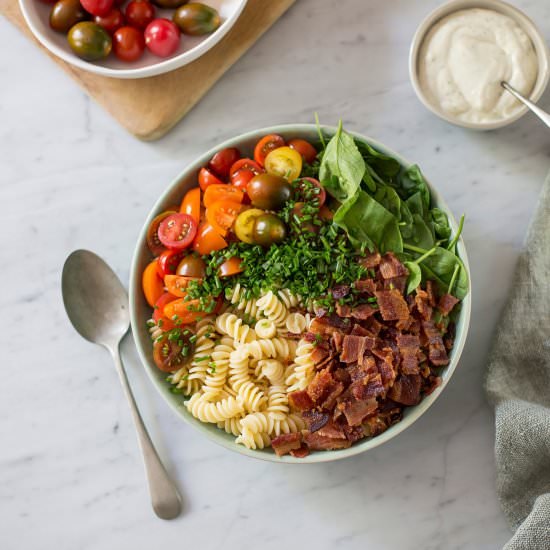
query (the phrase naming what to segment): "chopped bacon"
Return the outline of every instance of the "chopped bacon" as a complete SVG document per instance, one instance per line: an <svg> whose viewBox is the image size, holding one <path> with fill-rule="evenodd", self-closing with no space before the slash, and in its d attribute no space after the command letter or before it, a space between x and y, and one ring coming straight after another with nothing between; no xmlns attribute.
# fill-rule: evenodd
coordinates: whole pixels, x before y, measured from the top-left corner
<svg viewBox="0 0 550 550"><path fill-rule="evenodd" d="M402 294L404 294L406 287L408 276L403 276L399 277L395 277L384 281L384 289L397 289Z"/></svg>
<svg viewBox="0 0 550 550"><path fill-rule="evenodd" d="M343 341L343 349L340 358L341 361L347 363L354 363L359 361L359 358L362 358L365 350L365 341L366 337L351 335L345 335Z"/></svg>
<svg viewBox="0 0 550 550"><path fill-rule="evenodd" d="M450 294L444 294L440 299L437 306L442 315L447 316L454 308L459 301L457 298Z"/></svg>
<svg viewBox="0 0 550 550"><path fill-rule="evenodd" d="M437 387L441 386L442 382L442 378L438 376L435 376L430 378L430 384L424 388L424 394L427 395L431 394Z"/></svg>
<svg viewBox="0 0 550 550"><path fill-rule="evenodd" d="M354 286L357 291L361 293L367 293L372 295L377 289L377 285L375 279L365 279L363 280L359 280L354 283Z"/></svg>
<svg viewBox="0 0 550 550"><path fill-rule="evenodd" d="M428 298L429 304L432 308L436 306L437 301L436 297L435 286L434 282L430 280L429 279L426 283L426 292L428 296Z"/></svg>
<svg viewBox="0 0 550 550"><path fill-rule="evenodd" d="M444 366L448 364L449 360L441 334L432 321L423 321L422 326L423 330L428 342L429 348L428 358L433 365L438 366Z"/></svg>
<svg viewBox="0 0 550 550"><path fill-rule="evenodd" d="M351 380L351 378L350 369L346 368L339 367L334 370L333 375L334 379L340 382L346 387L350 384Z"/></svg>
<svg viewBox="0 0 550 550"><path fill-rule="evenodd" d="M293 410L300 411L305 411L312 408L314 404L311 398L306 390L298 390L288 394L289 403Z"/></svg>
<svg viewBox="0 0 550 550"><path fill-rule="evenodd" d="M377 369L381 376L382 382L385 388L391 387L396 377L396 374L391 356L387 356L385 360L377 359L376 364Z"/></svg>
<svg viewBox="0 0 550 550"><path fill-rule="evenodd" d="M418 374L419 372L417 355L420 350L420 342L417 335L407 334L401 334L397 336L397 344L402 358L401 371L405 374Z"/></svg>
<svg viewBox="0 0 550 550"><path fill-rule="evenodd" d="M362 400L370 399L384 394L386 391L382 382L382 378L380 374L376 374L364 379L358 380L352 383L350 387L351 393L355 399Z"/></svg>
<svg viewBox="0 0 550 550"><path fill-rule="evenodd" d="M348 285L335 285L331 290L331 295L332 293L333 298L337 300L346 297L350 292L350 286Z"/></svg>
<svg viewBox="0 0 550 550"><path fill-rule="evenodd" d="M406 302L400 292L396 288L391 290L384 290L376 291L375 293L380 311L383 320L387 321L398 320L403 320L409 318L409 311Z"/></svg>
<svg viewBox="0 0 550 550"><path fill-rule="evenodd" d="M339 316L342 317L348 318L352 316L352 309L350 305L344 304L336 303L336 311Z"/></svg>
<svg viewBox="0 0 550 550"><path fill-rule="evenodd" d="M381 262L381 255L377 252L371 253L367 255L359 260L359 264L368 269L373 269L379 266Z"/></svg>
<svg viewBox="0 0 550 550"><path fill-rule="evenodd" d="M366 321L365 326L372 334L377 335L381 332L383 326L375 317L371 317Z"/></svg>
<svg viewBox="0 0 550 550"><path fill-rule="evenodd" d="M376 364L374 359L371 355L363 364L359 364L351 365L346 369L350 376L350 381L354 382L358 380L361 380L367 377L371 374L375 374L379 371L376 370Z"/></svg>
<svg viewBox="0 0 550 550"><path fill-rule="evenodd" d="M409 406L417 404L420 400L421 377L418 375L400 375L395 381L388 394L390 398L398 403Z"/></svg>
<svg viewBox="0 0 550 550"><path fill-rule="evenodd" d="M318 372L308 386L307 391L312 401L323 408L330 409L334 406L337 397L343 392L344 388L343 384L340 382L335 380L328 369L323 370Z"/></svg>
<svg viewBox="0 0 550 550"><path fill-rule="evenodd" d="M328 357L330 353L330 350L326 349L325 348L320 346L316 346L312 351L310 355L311 359L315 362L314 363L318 364Z"/></svg>
<svg viewBox="0 0 550 550"><path fill-rule="evenodd" d="M278 456L282 456L300 448L302 444L301 441L301 433L290 433L286 434L283 434L271 440L271 445Z"/></svg>
<svg viewBox="0 0 550 550"><path fill-rule="evenodd" d="M342 449L350 447L352 442L346 439L340 439L324 436L318 432L311 433L306 430L303 432L304 440L310 451L323 450L333 450Z"/></svg>
<svg viewBox="0 0 550 550"><path fill-rule="evenodd" d="M356 323L353 327L351 333L350 332L351 335L362 336L372 336L374 335L360 325Z"/></svg>
<svg viewBox="0 0 550 550"><path fill-rule="evenodd" d="M427 292L419 288L416 289L415 303L418 311L421 316L424 320L430 320L432 315L432 308L429 303L429 298Z"/></svg>
<svg viewBox="0 0 550 550"><path fill-rule="evenodd" d="M414 317L410 316L406 319L397 321L395 327L400 331L405 331L410 330L413 325L414 325L415 321Z"/></svg>
<svg viewBox="0 0 550 550"><path fill-rule="evenodd" d="M351 309L350 315L354 318L360 320L365 320L375 314L377 310L372 307L368 304L362 304Z"/></svg>
<svg viewBox="0 0 550 550"><path fill-rule="evenodd" d="M337 408L342 411L345 416L349 426L359 426L365 417L375 412L378 407L377 398L373 397L366 400L348 399L338 404Z"/></svg>
<svg viewBox="0 0 550 550"><path fill-rule="evenodd" d="M321 412L314 410L303 411L302 416L310 432L314 432L326 425L329 420L329 414L325 412Z"/></svg>
<svg viewBox="0 0 550 550"><path fill-rule="evenodd" d="M397 258L393 253L389 252L382 257L379 269L381 274L384 279L391 279L404 276L408 277L409 273L407 269Z"/></svg>
<svg viewBox="0 0 550 550"><path fill-rule="evenodd" d="M306 457L309 453L309 449L305 446L302 446L298 449L294 449L290 451L291 456L292 456L296 458L302 458Z"/></svg>
<svg viewBox="0 0 550 550"><path fill-rule="evenodd" d="M334 347L337 352L341 352L344 335L340 332L336 332L332 334L332 339L334 346Z"/></svg>

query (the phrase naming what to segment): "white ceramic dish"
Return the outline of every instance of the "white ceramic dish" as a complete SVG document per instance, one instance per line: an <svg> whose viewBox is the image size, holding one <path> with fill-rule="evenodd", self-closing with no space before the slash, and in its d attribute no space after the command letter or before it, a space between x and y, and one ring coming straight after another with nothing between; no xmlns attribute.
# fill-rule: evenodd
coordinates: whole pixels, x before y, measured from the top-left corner
<svg viewBox="0 0 550 550"><path fill-rule="evenodd" d="M112 53L107 59L97 62L89 62L81 59L73 53L67 42L66 35L53 31L49 26L49 15L52 5L43 3L38 0L19 0L20 7L27 23L33 33L43 46L65 61L81 69L104 76L117 78L134 79L155 76L181 67L195 60L208 51L223 38L236 22L248 0L204 0L205 3L218 10L222 20L221 26L212 34L199 37L183 36L178 52L171 57L166 59L156 57L147 50L141 59L132 63L127 63L120 60ZM163 10L157 8L157 17L165 17L170 19L174 10Z"/></svg>
<svg viewBox="0 0 550 550"><path fill-rule="evenodd" d="M151 308L145 301L141 288L141 275L145 267L151 260L151 254L146 243L147 228L156 215L175 203L179 204L186 191L197 185L197 174L200 168L205 165L215 152L226 147L238 147L243 154L252 156L253 147L260 138L267 134L276 133L288 139L299 137L315 142L318 137L316 126L311 124L296 124L259 129L228 140L202 155L182 171L169 185L152 209L139 235L131 266L129 298L132 330L140 357L154 385L177 415L211 440L228 449L250 457L276 462L297 463L315 463L337 460L363 453L388 441L412 425L436 400L450 379L457 365L465 343L469 326L472 300L470 291L463 301L457 324L455 344L450 356L450 364L441 371L442 385L424 399L417 406L406 408L402 420L377 437L362 440L347 449L313 453L302 459L289 456L277 457L271 449L251 450L234 442L235 438L211 424L205 424L191 416L184 405L182 396L171 393L171 386L165 380L166 374L157 370L152 357L152 345L146 322L151 316ZM457 231L457 224L451 212L436 189L430 184L432 201L447 214L453 233ZM390 149L370 138L356 134L352 135L367 142L377 149L398 159L406 168L410 163ZM470 271L464 242L461 237L458 244L458 252L469 275ZM331 134L335 132L335 128L323 127L324 132Z"/></svg>
<svg viewBox="0 0 550 550"><path fill-rule="evenodd" d="M463 9L482 8L496 11L514 19L526 33L532 41L538 60L538 76L529 98L534 103L542 96L550 78L550 53L544 38L534 23L522 12L513 6L499 0L453 0L441 6L428 15L421 24L414 35L410 49L409 60L409 74L414 89L419 99L428 109L441 118L453 124L471 129L484 130L496 129L513 123L525 114L528 110L524 105L510 116L501 120L489 122L466 122L441 111L428 98L421 87L418 76L418 56L425 36L435 23L450 14Z"/></svg>

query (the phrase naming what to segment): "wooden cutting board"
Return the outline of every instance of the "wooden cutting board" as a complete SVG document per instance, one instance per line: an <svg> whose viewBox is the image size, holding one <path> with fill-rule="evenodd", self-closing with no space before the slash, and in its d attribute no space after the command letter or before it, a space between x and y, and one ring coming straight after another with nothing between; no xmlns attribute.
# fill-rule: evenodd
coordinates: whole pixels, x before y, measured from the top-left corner
<svg viewBox="0 0 550 550"><path fill-rule="evenodd" d="M76 68L54 56L35 39L25 22L16 0L0 0L0 12L18 28L28 36L64 70L95 100L115 118L123 127L142 140L154 140L160 138L181 120L215 83L296 0L249 0L237 22L221 41L197 60L177 70L161 75L144 79L128 80L103 77Z"/></svg>

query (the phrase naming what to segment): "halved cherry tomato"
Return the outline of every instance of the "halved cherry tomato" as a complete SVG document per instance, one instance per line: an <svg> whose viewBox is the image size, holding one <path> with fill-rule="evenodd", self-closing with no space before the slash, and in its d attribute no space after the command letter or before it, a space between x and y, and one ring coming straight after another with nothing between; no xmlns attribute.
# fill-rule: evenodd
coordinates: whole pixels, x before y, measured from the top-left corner
<svg viewBox="0 0 550 550"><path fill-rule="evenodd" d="M314 146L307 141L302 139L293 139L288 142L288 146L298 152L306 163L311 164L316 158L318 153Z"/></svg>
<svg viewBox="0 0 550 550"><path fill-rule="evenodd" d="M223 181L217 178L212 171L207 168L202 167L199 172L198 178L200 189L204 192L209 186L214 184L219 185L223 185Z"/></svg>
<svg viewBox="0 0 550 550"><path fill-rule="evenodd" d="M216 202L224 200L238 203L242 203L244 195L243 191L240 190L233 186L223 184L221 185L210 185L205 192L203 198L203 205L207 208Z"/></svg>
<svg viewBox="0 0 550 550"><path fill-rule="evenodd" d="M197 222L189 215L180 213L176 213L169 216L160 223L158 231L158 239L168 248L176 250L181 250L188 247L192 243L197 231Z"/></svg>
<svg viewBox="0 0 550 550"><path fill-rule="evenodd" d="M247 158L239 160L233 164L230 170L230 183L236 187L245 191L247 185L251 178L263 172L263 169L254 161Z"/></svg>
<svg viewBox="0 0 550 550"><path fill-rule="evenodd" d="M220 235L225 236L237 217L242 206L240 203L230 201L222 200L214 203L209 206L206 211L206 219Z"/></svg>
<svg viewBox="0 0 550 550"><path fill-rule="evenodd" d="M163 212L155 217L149 226L146 239L147 240L147 244L153 255L157 256L163 252L165 248L159 239L158 235L158 231L160 223L166 218L172 214L176 213L178 210L172 210L168 210Z"/></svg>
<svg viewBox="0 0 550 550"><path fill-rule="evenodd" d="M163 331L167 331L172 330L176 326L174 322L166 317L164 314L164 306L170 302L179 298L167 292L166 292L159 298L155 304L152 318Z"/></svg>
<svg viewBox="0 0 550 550"><path fill-rule="evenodd" d="M164 278L164 283L168 292L173 295L179 297L185 297L187 293L186 289L190 282L191 281L198 281L202 280L197 278L191 277L187 277L175 275L166 275Z"/></svg>
<svg viewBox="0 0 550 550"><path fill-rule="evenodd" d="M201 198L201 191L198 187L192 189L186 193L180 207L180 212L188 215L192 217L198 225L200 220Z"/></svg>
<svg viewBox="0 0 550 550"><path fill-rule="evenodd" d="M167 334L163 335L159 340L155 341L153 351L153 358L157 367L164 372L172 372L177 370L190 361L193 355L194 349L194 344L191 340L192 333L188 330L186 335L184 331L179 331L178 338L173 338Z"/></svg>
<svg viewBox="0 0 550 550"><path fill-rule="evenodd" d="M149 305L153 308L157 301L164 292L164 285L162 280L159 276L157 269L157 260L154 260L145 267L142 276L142 287L145 298Z"/></svg>
<svg viewBox="0 0 550 550"><path fill-rule="evenodd" d="M244 267L242 264L241 258L235 256L230 258L220 265L219 269L219 273L220 277L226 277L234 275L240 273L244 271Z"/></svg>
<svg viewBox="0 0 550 550"><path fill-rule="evenodd" d="M214 173L223 178L227 178L229 174L232 165L241 158L241 152L236 148L232 147L223 149L217 152L208 163L208 167L215 172Z"/></svg>
<svg viewBox="0 0 550 550"><path fill-rule="evenodd" d="M193 249L200 255L207 255L214 251L226 248L228 244L224 238L218 233L215 230L209 223L204 223L199 226L196 238L193 244Z"/></svg>
<svg viewBox="0 0 550 550"><path fill-rule="evenodd" d="M190 277L197 278L204 278L206 275L206 265L203 259L195 253L191 253L184 257L181 261L177 268L176 274L180 276Z"/></svg>
<svg viewBox="0 0 550 550"><path fill-rule="evenodd" d="M175 274L177 267L185 255L185 251L171 250L164 250L158 258L157 267L158 272L160 277L163 278L167 275L171 274Z"/></svg>
<svg viewBox="0 0 550 550"><path fill-rule="evenodd" d="M318 180L310 177L301 178L300 182L297 186L296 193L301 201L312 203L315 199L317 202L316 206L321 207L326 202L326 191ZM305 183L305 181L309 182L309 185Z"/></svg>
<svg viewBox="0 0 550 550"><path fill-rule="evenodd" d="M177 325L193 323L200 317L204 317L205 313L204 311L198 311L201 306L199 299L193 300L185 300L185 298L181 298L167 304L164 308L164 315L175 322Z"/></svg>
<svg viewBox="0 0 550 550"><path fill-rule="evenodd" d="M286 146L284 147L279 147L268 154L264 163L267 173L279 176L285 178L290 182L291 182L298 178L301 172L303 163L300 153Z"/></svg>
<svg viewBox="0 0 550 550"><path fill-rule="evenodd" d="M299 227L301 232L308 233L318 233L320 229L320 226L313 223L313 219L309 215L308 219L302 219L303 215L304 217L303 211L306 206L306 202L296 202L292 210L292 215L293 223ZM299 221L296 220L297 217Z"/></svg>
<svg viewBox="0 0 550 550"><path fill-rule="evenodd" d="M256 145L254 151L254 159L259 165L263 167L266 158L269 153L277 148L285 146L285 141L280 135L276 134L270 134L263 137Z"/></svg>
<svg viewBox="0 0 550 550"><path fill-rule="evenodd" d="M236 221L234 230L237 237L242 241L249 244L254 244L253 235L254 225L257 217L263 215L266 211L256 208L251 208L239 214Z"/></svg>

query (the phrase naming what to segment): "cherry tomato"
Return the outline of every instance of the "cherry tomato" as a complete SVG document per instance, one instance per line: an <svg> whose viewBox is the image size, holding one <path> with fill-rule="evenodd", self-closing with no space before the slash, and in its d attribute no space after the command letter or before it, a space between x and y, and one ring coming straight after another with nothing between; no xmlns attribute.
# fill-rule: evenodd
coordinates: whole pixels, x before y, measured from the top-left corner
<svg viewBox="0 0 550 550"><path fill-rule="evenodd" d="M160 223L158 231L158 238L166 247L177 250L181 250L188 247L195 237L197 230L197 224L192 217L185 214L177 213L169 216Z"/></svg>
<svg viewBox="0 0 550 550"><path fill-rule="evenodd" d="M320 217L325 220L330 221L334 218L334 213L325 205L324 205L320 208L319 215Z"/></svg>
<svg viewBox="0 0 550 550"><path fill-rule="evenodd" d="M219 180L213 173L210 169L202 167L199 172L198 178L200 189L204 192L209 186L214 184L217 185L223 185L223 181Z"/></svg>
<svg viewBox="0 0 550 550"><path fill-rule="evenodd" d="M298 178L301 172L302 166L302 157L297 151L286 146L274 150L268 154L265 160L265 168L268 173L282 177L291 182Z"/></svg>
<svg viewBox="0 0 550 550"><path fill-rule="evenodd" d="M111 35L118 29L124 25L124 16L119 8L113 7L109 13L104 16L95 16L94 21L103 28ZM115 40L114 48L116 54L116 42Z"/></svg>
<svg viewBox="0 0 550 550"><path fill-rule="evenodd" d="M82 7L79 0L58 0L52 8L50 13L49 20L50 27L57 32L66 33L77 23L88 18L88 15Z"/></svg>
<svg viewBox="0 0 550 550"><path fill-rule="evenodd" d="M242 259L235 256L230 258L220 265L219 270L219 277L227 277L235 275L244 271L244 267L242 264Z"/></svg>
<svg viewBox="0 0 550 550"><path fill-rule="evenodd" d="M199 281L201 280L193 277L186 277L175 275L166 275L164 278L164 283L168 292L173 295L179 297L184 297L188 294L186 290L190 281Z"/></svg>
<svg viewBox="0 0 550 550"><path fill-rule="evenodd" d="M263 173L251 179L247 187L247 192L253 205L260 208L268 210L276 210L282 208L286 202L290 199L292 192L292 188L289 182L282 177L276 175Z"/></svg>
<svg viewBox="0 0 550 550"><path fill-rule="evenodd" d="M236 148L232 147L230 148L222 149L215 154L209 162L208 167L215 172L214 173L223 178L227 178L229 176L230 170L234 163L241 158L241 152Z"/></svg>
<svg viewBox="0 0 550 550"><path fill-rule="evenodd" d="M318 233L320 228L319 225L314 224L311 217L303 219L304 214L303 211L306 205L306 202L296 202L292 210L292 219L293 223L299 227L301 232L306 233ZM298 218L298 221L295 219Z"/></svg>
<svg viewBox="0 0 550 550"><path fill-rule="evenodd" d="M143 31L147 26L155 17L155 7L150 2L143 0L133 0L128 3L125 12L126 20L129 25Z"/></svg>
<svg viewBox="0 0 550 550"><path fill-rule="evenodd" d="M203 310L198 310L202 307L199 299L186 301L184 297L169 303L164 307L164 315L170 319L175 321L176 324L187 324L195 322L199 317L204 317L205 313Z"/></svg>
<svg viewBox="0 0 550 550"><path fill-rule="evenodd" d="M203 205L207 208L216 202L222 201L224 200L233 202L242 203L244 195L243 191L240 190L235 187L224 184L219 185L210 185L206 190L203 197Z"/></svg>
<svg viewBox="0 0 550 550"><path fill-rule="evenodd" d="M204 223L199 226L196 238L193 244L193 249L200 255L207 255L214 251L226 248L228 244L222 236L218 233L215 230L209 223Z"/></svg>
<svg viewBox="0 0 550 550"><path fill-rule="evenodd" d="M147 244L153 255L157 256L163 252L165 248L159 239L158 235L158 231L160 223L166 218L172 214L176 213L176 211L168 210L156 216L151 223L148 229L146 238Z"/></svg>
<svg viewBox="0 0 550 550"><path fill-rule="evenodd" d="M167 275L171 274L175 274L178 266L181 261L186 253L185 251L171 250L164 250L158 258L157 266L159 275L162 279Z"/></svg>
<svg viewBox="0 0 550 550"><path fill-rule="evenodd" d="M263 167L266 156L272 151L280 147L285 146L285 141L280 135L274 134L270 134L265 136L256 144L254 152L254 159L259 165Z"/></svg>
<svg viewBox="0 0 550 550"><path fill-rule="evenodd" d="M228 231L233 224L242 206L240 203L236 202L222 200L214 203L209 206L206 211L206 218L209 224L213 226L216 231L221 235L225 237Z"/></svg>
<svg viewBox="0 0 550 550"><path fill-rule="evenodd" d="M197 278L204 278L206 275L206 265L202 258L193 253L185 256L177 266L176 274L180 276L190 277Z"/></svg>
<svg viewBox="0 0 550 550"><path fill-rule="evenodd" d="M293 149L297 151L302 157L305 162L309 164L313 163L317 156L317 151L314 146L307 141L302 139L293 139L288 142L288 146Z"/></svg>
<svg viewBox="0 0 550 550"><path fill-rule="evenodd" d="M255 208L252 208L240 213L236 220L234 230L237 237L242 241L249 244L254 244L253 235L254 225L257 217L263 215L266 211Z"/></svg>
<svg viewBox="0 0 550 550"><path fill-rule="evenodd" d="M152 318L155 322L163 331L167 331L172 330L176 326L173 321L164 316L164 306L168 303L177 299L177 297L167 292L159 298L155 304Z"/></svg>
<svg viewBox="0 0 550 550"><path fill-rule="evenodd" d="M194 350L194 345L190 339L192 335L188 330L188 335L183 331L179 331L178 338L172 338L169 334L164 334L159 340L155 341L153 351L153 358L157 367L164 372L172 372L177 370L190 361Z"/></svg>
<svg viewBox="0 0 550 550"><path fill-rule="evenodd" d="M267 247L271 246L273 244L281 242L285 239L287 233L285 224L276 214L267 213L256 218L254 226L253 237L255 243Z"/></svg>
<svg viewBox="0 0 550 550"><path fill-rule="evenodd" d="M111 10L114 4L114 0L80 0L81 5L85 10L93 15L98 16L106 16Z"/></svg>
<svg viewBox="0 0 550 550"><path fill-rule="evenodd" d="M157 260L150 262L144 270L142 276L142 289L147 302L152 308L156 302L164 292L164 285L162 279L159 277L157 267Z"/></svg>
<svg viewBox="0 0 550 550"><path fill-rule="evenodd" d="M230 171L230 183L236 187L245 191L249 181L255 176L263 172L263 170L255 161L245 158L239 160L232 165Z"/></svg>
<svg viewBox="0 0 550 550"><path fill-rule="evenodd" d="M180 31L176 24L167 19L162 18L158 18L151 21L147 26L144 33L146 46L155 55L162 57L168 57L175 53L179 47L180 43Z"/></svg>
<svg viewBox="0 0 550 550"><path fill-rule="evenodd" d="M316 206L319 207L323 206L326 200L326 192L320 182L313 178L307 177L301 179L296 189L296 194L301 201L311 203L316 200Z"/></svg>
<svg viewBox="0 0 550 550"><path fill-rule="evenodd" d="M135 28L129 26L125 26L117 29L113 36L113 47L115 55L120 59L124 61L130 62L138 60L143 55L145 48L145 41L142 32Z"/></svg>
<svg viewBox="0 0 550 550"><path fill-rule="evenodd" d="M192 189L186 193L180 207L180 212L188 215L192 217L196 222L198 226L200 220L201 208L201 192L199 187Z"/></svg>

